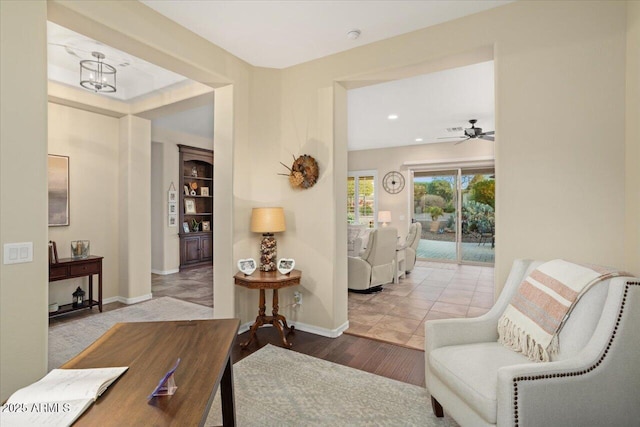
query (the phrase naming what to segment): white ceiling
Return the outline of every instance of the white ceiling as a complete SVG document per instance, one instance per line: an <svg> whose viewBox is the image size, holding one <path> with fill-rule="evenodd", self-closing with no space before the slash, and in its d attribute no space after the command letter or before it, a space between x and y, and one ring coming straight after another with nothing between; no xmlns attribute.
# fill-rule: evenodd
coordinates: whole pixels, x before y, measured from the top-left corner
<svg viewBox="0 0 640 427"><path fill-rule="evenodd" d="M365 1L341 0L308 1L220 0L213 1L191 0L140 0L146 5L254 66L277 68L283 68L312 60L472 14L511 2L507 1L448 0L444 1L424 0ZM358 28L362 35L356 40L347 39L347 31Z"/></svg>
<svg viewBox="0 0 640 427"><path fill-rule="evenodd" d="M187 80L184 76L172 72L77 33L51 22L47 22L48 51L48 79L74 87L79 87L79 62L86 59L95 60L90 53L97 51L106 55L104 62L115 67L117 71L116 75L117 91L113 93L101 93L100 95L124 101L128 101L157 92Z"/></svg>
<svg viewBox="0 0 640 427"><path fill-rule="evenodd" d="M348 90L348 150L357 150L422 144L427 143L454 141L459 139L437 139L443 137L463 136L463 131L448 132L447 128L457 127L470 128L469 119L478 119L476 126L486 131L494 130L494 75L493 60L476 64L360 88ZM387 119L390 114L397 115L396 120Z"/></svg>
<svg viewBox="0 0 640 427"><path fill-rule="evenodd" d="M308 61L502 5L511 1L448 0L444 1L268 1L141 0L148 6L255 66L281 68ZM356 89L349 90L349 150L355 150L436 142L438 137L453 135L446 132L447 127L468 127L467 119L476 118L484 130L493 130L493 63L489 62ZM79 60L92 58L91 51L100 51L106 55L105 62L117 67L117 93L100 95L127 101L153 94L186 81L183 77L50 22L48 26L49 79L79 88ZM212 135L211 111L210 107L179 113L178 117L153 120L155 125L207 137ZM363 32L357 40L349 40L345 34L356 27ZM391 123L386 116L397 113L399 118Z"/></svg>

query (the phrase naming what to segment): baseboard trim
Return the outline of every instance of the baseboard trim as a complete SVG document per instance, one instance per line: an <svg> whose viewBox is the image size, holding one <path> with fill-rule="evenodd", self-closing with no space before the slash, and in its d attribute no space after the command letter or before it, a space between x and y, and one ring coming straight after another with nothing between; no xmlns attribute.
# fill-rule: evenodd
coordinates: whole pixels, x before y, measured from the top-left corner
<svg viewBox="0 0 640 427"><path fill-rule="evenodd" d="M120 297L116 296L116 297L103 298L103 304L107 304L115 302L120 302Z"/></svg>
<svg viewBox="0 0 640 427"><path fill-rule="evenodd" d="M347 321L336 329L328 329L319 327L312 325L306 324L301 322L289 323L295 325L295 329L298 330L318 335L331 338L336 338L340 336L349 326L349 322ZM254 322L252 321L241 325L239 329L238 334L244 333L250 329ZM272 327L271 323L261 327Z"/></svg>
<svg viewBox="0 0 640 427"><path fill-rule="evenodd" d="M134 304L152 299L152 294L146 294L148 295L144 295L132 298L127 298L119 296L110 298L108 299L110 303L111 302L117 301L128 305L133 304ZM104 304L107 299L103 299L103 304Z"/></svg>
<svg viewBox="0 0 640 427"><path fill-rule="evenodd" d="M177 269L165 270L161 270L151 269L151 273L161 275L167 275L177 273L181 270Z"/></svg>

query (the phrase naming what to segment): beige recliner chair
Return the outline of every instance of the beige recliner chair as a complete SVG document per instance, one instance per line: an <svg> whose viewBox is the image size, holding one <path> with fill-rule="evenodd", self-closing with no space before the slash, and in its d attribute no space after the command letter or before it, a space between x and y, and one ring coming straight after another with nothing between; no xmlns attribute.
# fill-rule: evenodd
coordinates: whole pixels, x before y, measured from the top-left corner
<svg viewBox="0 0 640 427"><path fill-rule="evenodd" d="M417 248L420 242L422 225L418 222L411 224L405 241L406 248L405 249L405 269L407 273L411 272L415 265L417 257Z"/></svg>
<svg viewBox="0 0 640 427"><path fill-rule="evenodd" d="M425 340L426 386L431 394L434 413L441 417L443 407L461 426L625 426L638 425L640 418L640 364L637 359L640 352L640 280L628 277L617 277L597 283L580 298L559 334L559 353L548 362L532 362L524 356L498 343L497 323L523 279L534 269L540 265L539 261L517 260L513 265L503 291L491 311L478 318L437 320L425 322Z"/></svg>
<svg viewBox="0 0 640 427"><path fill-rule="evenodd" d="M368 242L365 250L360 257L348 257L348 289L358 291L369 291L373 292L381 289L383 284L392 283L395 270L395 265L394 263L397 244L397 229L390 227L384 227L373 231L369 235Z"/></svg>

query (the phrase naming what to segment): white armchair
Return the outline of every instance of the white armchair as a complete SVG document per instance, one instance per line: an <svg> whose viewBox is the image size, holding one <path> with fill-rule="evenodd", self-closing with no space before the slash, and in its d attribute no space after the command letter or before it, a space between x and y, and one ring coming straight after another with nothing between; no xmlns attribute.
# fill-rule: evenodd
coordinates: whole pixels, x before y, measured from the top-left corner
<svg viewBox="0 0 640 427"><path fill-rule="evenodd" d="M359 256L363 248L363 240L364 230L365 226L357 224L348 224L347 242L348 256Z"/></svg>
<svg viewBox="0 0 640 427"><path fill-rule="evenodd" d="M441 417L443 408L462 426L637 426L640 419L640 365L638 358L640 349L640 280L628 277L619 277L606 280L592 287L577 303L559 335L560 351L548 362L536 363L498 343L497 322L524 278L542 262L518 259L514 264L501 295L491 311L478 318L437 320L425 322L425 368L426 386L431 394L434 413Z"/></svg>
<svg viewBox="0 0 640 427"><path fill-rule="evenodd" d="M397 243L397 229L390 227L384 227L370 232L367 245L365 250L360 257L355 257L349 256L348 261L348 287L351 290L362 291L375 291L381 289L383 284L392 283L395 272L395 266L394 262Z"/></svg>
<svg viewBox="0 0 640 427"><path fill-rule="evenodd" d="M414 268L417 257L417 248L420 242L422 225L418 222L416 222L411 224L405 242L406 247L405 250L405 268L406 272L410 272Z"/></svg>

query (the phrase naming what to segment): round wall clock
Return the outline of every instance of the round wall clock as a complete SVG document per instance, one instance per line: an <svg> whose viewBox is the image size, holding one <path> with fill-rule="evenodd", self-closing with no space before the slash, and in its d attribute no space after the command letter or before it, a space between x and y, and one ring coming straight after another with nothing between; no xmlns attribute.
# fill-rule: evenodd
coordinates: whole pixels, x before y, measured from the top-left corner
<svg viewBox="0 0 640 427"><path fill-rule="evenodd" d="M405 180L403 175L399 172L395 171L391 171L384 176L383 181L383 187L388 193L392 194L396 194L403 190L405 184Z"/></svg>

